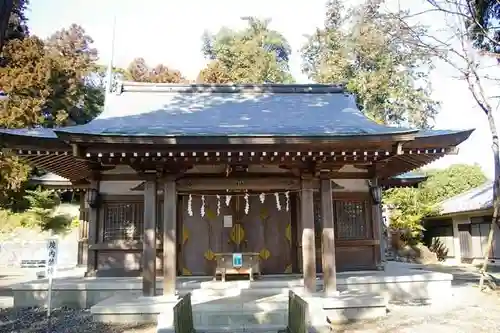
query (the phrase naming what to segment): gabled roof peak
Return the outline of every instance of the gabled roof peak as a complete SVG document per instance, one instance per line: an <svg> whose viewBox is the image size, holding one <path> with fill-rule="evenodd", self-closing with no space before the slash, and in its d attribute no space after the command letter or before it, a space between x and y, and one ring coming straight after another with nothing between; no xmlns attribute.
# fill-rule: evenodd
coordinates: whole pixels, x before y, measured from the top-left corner
<svg viewBox="0 0 500 333"><path fill-rule="evenodd" d="M123 92L159 92L166 93L170 92L175 93L272 93L285 94L289 93L312 94L318 94L341 93L348 94L343 85L317 84L184 84L162 83L150 83L126 81L117 81L114 86L114 92L120 94Z"/></svg>

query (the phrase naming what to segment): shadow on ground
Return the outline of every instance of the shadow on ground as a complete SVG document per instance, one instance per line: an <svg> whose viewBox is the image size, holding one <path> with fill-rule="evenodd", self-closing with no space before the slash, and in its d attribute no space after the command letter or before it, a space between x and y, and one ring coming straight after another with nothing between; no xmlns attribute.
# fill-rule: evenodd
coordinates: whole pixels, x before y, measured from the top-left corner
<svg viewBox="0 0 500 333"><path fill-rule="evenodd" d="M156 332L156 325L149 324L131 325L111 325L93 322L90 311L86 310L75 310L67 308L60 308L53 311L51 322L51 332L56 333L79 333L83 332L88 333L133 333L151 333ZM0 333L48 333L48 323L46 310L38 308L11 309L6 309L0 310Z"/></svg>
<svg viewBox="0 0 500 333"><path fill-rule="evenodd" d="M464 285L468 285L479 282L481 276L480 272L481 266L466 265L454 266L449 266L437 264L431 264L429 265L422 265L421 269L452 274L454 278L453 282L452 280L453 285L459 286ZM500 267L490 265L487 269L486 275L488 280L492 282L498 286L500 286Z"/></svg>

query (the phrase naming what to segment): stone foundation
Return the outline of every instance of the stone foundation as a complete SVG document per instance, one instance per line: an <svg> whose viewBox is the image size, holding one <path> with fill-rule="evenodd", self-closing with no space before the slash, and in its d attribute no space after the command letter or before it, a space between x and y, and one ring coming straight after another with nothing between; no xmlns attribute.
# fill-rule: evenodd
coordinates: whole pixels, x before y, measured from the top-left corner
<svg viewBox="0 0 500 333"><path fill-rule="evenodd" d="M418 270L392 270L351 273L342 273L337 275L338 289L342 291L350 290L383 295L389 301L405 302L425 300L429 302L442 299L447 295L451 295L451 283L453 278L452 274L429 272ZM54 280L52 301L54 307L65 306L77 308L89 308L113 296L139 294L142 287L140 278L63 278ZM289 289L300 291L303 287L303 282L300 276L287 276L271 277L265 276L261 279L253 282L243 281L213 282L210 277L203 277L179 278L177 285L178 294L182 296L188 292L192 293L194 298L198 294L205 296L230 297L245 293L256 295L264 295L287 294ZM12 286L12 293L14 297L14 306L19 307L46 306L47 296L48 283L44 279ZM322 290L322 280L317 281L318 290ZM162 279L158 278L157 283L158 288L162 286ZM161 296L162 290L157 288L157 294Z"/></svg>

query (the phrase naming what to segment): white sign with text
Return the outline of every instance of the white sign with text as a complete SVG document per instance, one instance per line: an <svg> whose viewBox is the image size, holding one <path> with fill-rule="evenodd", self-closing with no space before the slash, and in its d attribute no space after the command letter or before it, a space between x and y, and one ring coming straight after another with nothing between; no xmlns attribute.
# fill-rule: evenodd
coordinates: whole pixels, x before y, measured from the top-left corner
<svg viewBox="0 0 500 333"><path fill-rule="evenodd" d="M47 275L49 278L53 276L54 275L56 271L58 252L58 240L56 239L50 239L48 240L47 241L47 263L46 267L47 271Z"/></svg>
<svg viewBox="0 0 500 333"><path fill-rule="evenodd" d="M223 226L226 228L231 228L233 224L232 220L232 216L230 215L224 215Z"/></svg>

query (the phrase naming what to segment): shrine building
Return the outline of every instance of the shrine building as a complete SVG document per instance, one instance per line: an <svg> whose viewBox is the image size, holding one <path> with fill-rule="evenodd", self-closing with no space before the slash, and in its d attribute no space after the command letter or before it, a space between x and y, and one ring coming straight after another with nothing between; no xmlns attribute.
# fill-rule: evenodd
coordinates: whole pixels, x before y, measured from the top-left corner
<svg viewBox="0 0 500 333"><path fill-rule="evenodd" d="M310 84L302 85L184 85L119 82L108 95L104 112L88 124L59 128L1 129L0 140L4 154L14 154L34 166L68 179L73 185L85 189L85 213L87 226L86 263L88 276L143 276L143 294L154 295L156 276L164 276L163 289L166 294L174 294L176 277L180 275L206 276L231 274L264 275L302 273L306 289L312 289L318 274L323 274L325 289L335 290L335 272L383 269L384 251L381 223L381 186L390 178L421 167L447 154L456 153L458 145L469 137L473 130L421 130L380 125L365 117L355 104L355 97L339 86ZM234 267L234 253L242 260Z"/></svg>

